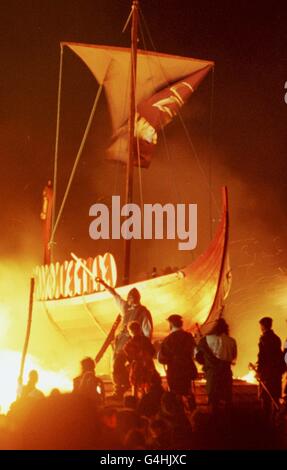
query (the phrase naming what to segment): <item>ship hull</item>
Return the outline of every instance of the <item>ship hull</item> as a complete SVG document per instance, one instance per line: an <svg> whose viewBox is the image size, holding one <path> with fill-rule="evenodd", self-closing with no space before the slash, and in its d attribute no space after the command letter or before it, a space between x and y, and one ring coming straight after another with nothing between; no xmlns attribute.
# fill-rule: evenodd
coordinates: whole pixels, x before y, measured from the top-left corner
<svg viewBox="0 0 287 470"><path fill-rule="evenodd" d="M226 191L224 188L223 197L222 216L214 238L205 252L191 264L177 272L153 278L117 288L119 295L125 298L131 288L136 287L141 295L141 301L151 312L154 324L154 341L159 341L168 334L168 324L166 320L168 316L174 313L180 314L184 320L184 327L193 332L196 324L202 325L206 334L208 324L212 327L213 322L220 315L223 298L222 288L227 275L227 256L228 222L227 197ZM105 340L119 312L116 303L109 292L104 291L70 298L37 302L39 307L44 310L53 325L74 350L82 357L86 355L95 357ZM99 370L103 373L110 373L112 349L110 348L99 366Z"/></svg>

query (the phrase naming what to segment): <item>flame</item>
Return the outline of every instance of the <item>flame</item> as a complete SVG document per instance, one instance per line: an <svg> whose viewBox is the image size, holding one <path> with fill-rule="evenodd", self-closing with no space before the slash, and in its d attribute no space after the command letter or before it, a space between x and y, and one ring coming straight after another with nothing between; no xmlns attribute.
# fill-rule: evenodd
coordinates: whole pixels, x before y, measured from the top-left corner
<svg viewBox="0 0 287 470"><path fill-rule="evenodd" d="M255 376L255 371L251 370L247 373L247 374L242 377L240 377L240 380L242 380L251 384L257 384L257 380Z"/></svg>
<svg viewBox="0 0 287 470"><path fill-rule="evenodd" d="M11 404L16 398L18 383L18 378L21 359L21 354L19 351L7 350L2 350L0 353L0 375L1 379L0 396L0 402L1 412L5 413L8 411ZM53 388L57 388L62 392L68 392L72 390L72 382L65 371L56 372L43 369L37 360L37 359L27 354L24 377L24 382L25 384L30 370L35 369L39 372L39 380L37 387L46 395L50 393Z"/></svg>
<svg viewBox="0 0 287 470"><path fill-rule="evenodd" d="M5 336L7 333L10 325L9 316L10 312L6 305L5 304L1 302L0 305L0 336L1 338Z"/></svg>

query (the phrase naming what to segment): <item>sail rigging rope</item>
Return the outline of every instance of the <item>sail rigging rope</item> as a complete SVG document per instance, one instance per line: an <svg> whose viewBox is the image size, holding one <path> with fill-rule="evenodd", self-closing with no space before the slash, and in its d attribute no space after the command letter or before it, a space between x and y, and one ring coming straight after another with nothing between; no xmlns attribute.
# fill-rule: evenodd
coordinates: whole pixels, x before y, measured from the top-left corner
<svg viewBox="0 0 287 470"><path fill-rule="evenodd" d="M136 137L137 153L138 173L139 185L140 203L142 218L143 216L143 187L142 174L142 170L140 162L139 140L138 136L137 135ZM131 11L127 19L123 29L122 32L125 32L130 21L133 13L133 8L135 7L132 7ZM136 114L137 112L137 104L136 106ZM133 75L134 77L135 75L135 71ZM139 23L139 28L140 26L140 21ZM136 91L135 89L135 93L136 95Z"/></svg>
<svg viewBox="0 0 287 470"><path fill-rule="evenodd" d="M64 207L69 193L78 164L81 157L84 146L91 126L100 96L103 88L103 84L101 84L98 89L94 102L83 137L75 160L68 182L64 195L56 220L54 224L51 236L50 243L50 247L54 242L54 238L59 222L61 218Z"/></svg>
<svg viewBox="0 0 287 470"><path fill-rule="evenodd" d="M120 161L113 161L113 164L115 168L115 171L113 172L114 176L113 183L113 190L112 195L120 194L121 188L121 184L120 171L122 166L122 162ZM113 238L112 240L111 236L107 242L107 252L111 251L113 244ZM127 100L129 86L128 88L128 82L126 82L126 84L124 94L124 101L126 104ZM122 153L123 145L123 141L124 140L120 139L118 149L118 154L121 155ZM122 111L120 122L124 122L124 108L122 108L121 113Z"/></svg>
<svg viewBox="0 0 287 470"><path fill-rule="evenodd" d="M210 161L208 175L205 171L197 153L189 132L187 127L184 121L180 110L179 109L178 114L189 144L194 156L200 171L202 174L204 182L208 190L210 202L209 201L210 209L210 219L212 224L211 207L211 201L213 200L216 208L219 212L220 209L210 184L211 180L211 176L209 174L211 171L211 163ZM140 8L140 14L150 42L153 50L157 52L153 39L142 11ZM210 127L213 122L213 105L214 83L214 79L213 77L212 86L211 101L210 122ZM163 66L162 68L162 73L166 76ZM169 84L168 78L166 77L167 84ZM214 66L212 72L214 78ZM209 133L211 137L211 130L210 128ZM163 136L164 132L162 128Z"/></svg>
<svg viewBox="0 0 287 470"><path fill-rule="evenodd" d="M210 227L210 241L213 237L213 225L212 202L212 156L213 154L211 150L213 147L213 124L214 102L214 79L215 77L214 68L213 66L211 73L211 90L210 103L209 126L209 185L210 189L209 194L209 205Z"/></svg>
<svg viewBox="0 0 287 470"><path fill-rule="evenodd" d="M56 130L55 148L54 163L53 191L54 202L52 205L52 230L53 232L55 221L56 197L57 185L57 181L58 159L59 139L60 119L61 96L62 86L63 64L63 46L61 43L60 50L60 62L59 75L58 86L57 107ZM53 260L53 250L52 237L50 241L50 246L51 260Z"/></svg>
<svg viewBox="0 0 287 470"><path fill-rule="evenodd" d="M142 175L142 171L140 161L140 156L139 139L137 135L136 141L137 147L137 151L138 169L139 184L140 200L141 213L142 223L143 223L144 204L143 201L143 192Z"/></svg>
<svg viewBox="0 0 287 470"><path fill-rule="evenodd" d="M179 110L178 115L179 117L184 130L185 134L194 156L197 162L199 168L203 176L204 181L208 189L217 209L220 210L220 208L214 194L209 185L209 180L199 158L199 157L194 145L187 127L182 116L181 112Z"/></svg>
<svg viewBox="0 0 287 470"><path fill-rule="evenodd" d="M179 191L177 183L172 170L171 165L168 165L169 174L170 180L170 187L174 187L174 192L176 197L179 198ZM164 125L160 123L162 135L163 135L163 139L166 155L169 163L170 163L172 159L167 142L167 140ZM144 34L143 28L141 26L141 22L140 24L140 31L143 44L145 50L148 51L147 47ZM153 75L152 72L149 61L147 61L150 72L150 76L153 83L154 83ZM152 47L154 48L153 44L152 42Z"/></svg>

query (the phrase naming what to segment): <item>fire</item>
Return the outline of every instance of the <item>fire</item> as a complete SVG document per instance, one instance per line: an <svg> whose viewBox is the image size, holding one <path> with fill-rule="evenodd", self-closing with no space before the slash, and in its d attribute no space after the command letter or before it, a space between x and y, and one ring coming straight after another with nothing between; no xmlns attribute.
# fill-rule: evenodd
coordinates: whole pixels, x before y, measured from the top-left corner
<svg viewBox="0 0 287 470"><path fill-rule="evenodd" d="M255 371L251 370L244 376L239 378L241 379L239 380L242 380L251 384L257 384L257 380L255 376Z"/></svg>
<svg viewBox="0 0 287 470"><path fill-rule="evenodd" d="M16 398L18 384L18 380L21 358L21 352L10 350L2 350L0 353L0 375L1 379L0 396L0 401L1 413L5 413L8 411L11 404ZM37 386L46 396L53 388L57 388L63 392L68 392L72 390L72 382L68 375L65 371L55 372L44 369L35 358L30 355L28 355L26 359L24 378L24 383L25 385L30 370L35 369L39 372L39 381Z"/></svg>

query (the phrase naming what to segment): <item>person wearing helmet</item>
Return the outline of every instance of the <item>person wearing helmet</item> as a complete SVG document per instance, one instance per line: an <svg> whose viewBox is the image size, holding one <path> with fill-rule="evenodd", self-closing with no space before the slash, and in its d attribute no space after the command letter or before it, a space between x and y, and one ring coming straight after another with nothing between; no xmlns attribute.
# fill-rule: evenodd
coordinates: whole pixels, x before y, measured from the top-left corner
<svg viewBox="0 0 287 470"><path fill-rule="evenodd" d="M195 379L197 375L197 370L193 360L194 356L195 342L192 334L183 329L183 321L181 315L173 314L166 319L169 323L170 333L164 340L161 345L158 357L159 362L167 366L167 379L170 391L181 396L192 396L191 387L191 381Z"/></svg>
<svg viewBox="0 0 287 470"><path fill-rule="evenodd" d="M130 385L128 371L125 364L126 362L126 355L124 351L124 347L130 337L128 329L128 324L134 321L139 322L143 335L150 339L152 338L153 326L152 316L148 309L140 303L141 297L139 292L136 288L132 288L127 295L127 300L123 299L116 291L102 280L98 278L97 281L105 287L114 298L120 310L122 320L121 318L120 330L115 340L114 350L113 371L113 379L115 391L114 396L117 398L122 398L125 391L129 389Z"/></svg>

